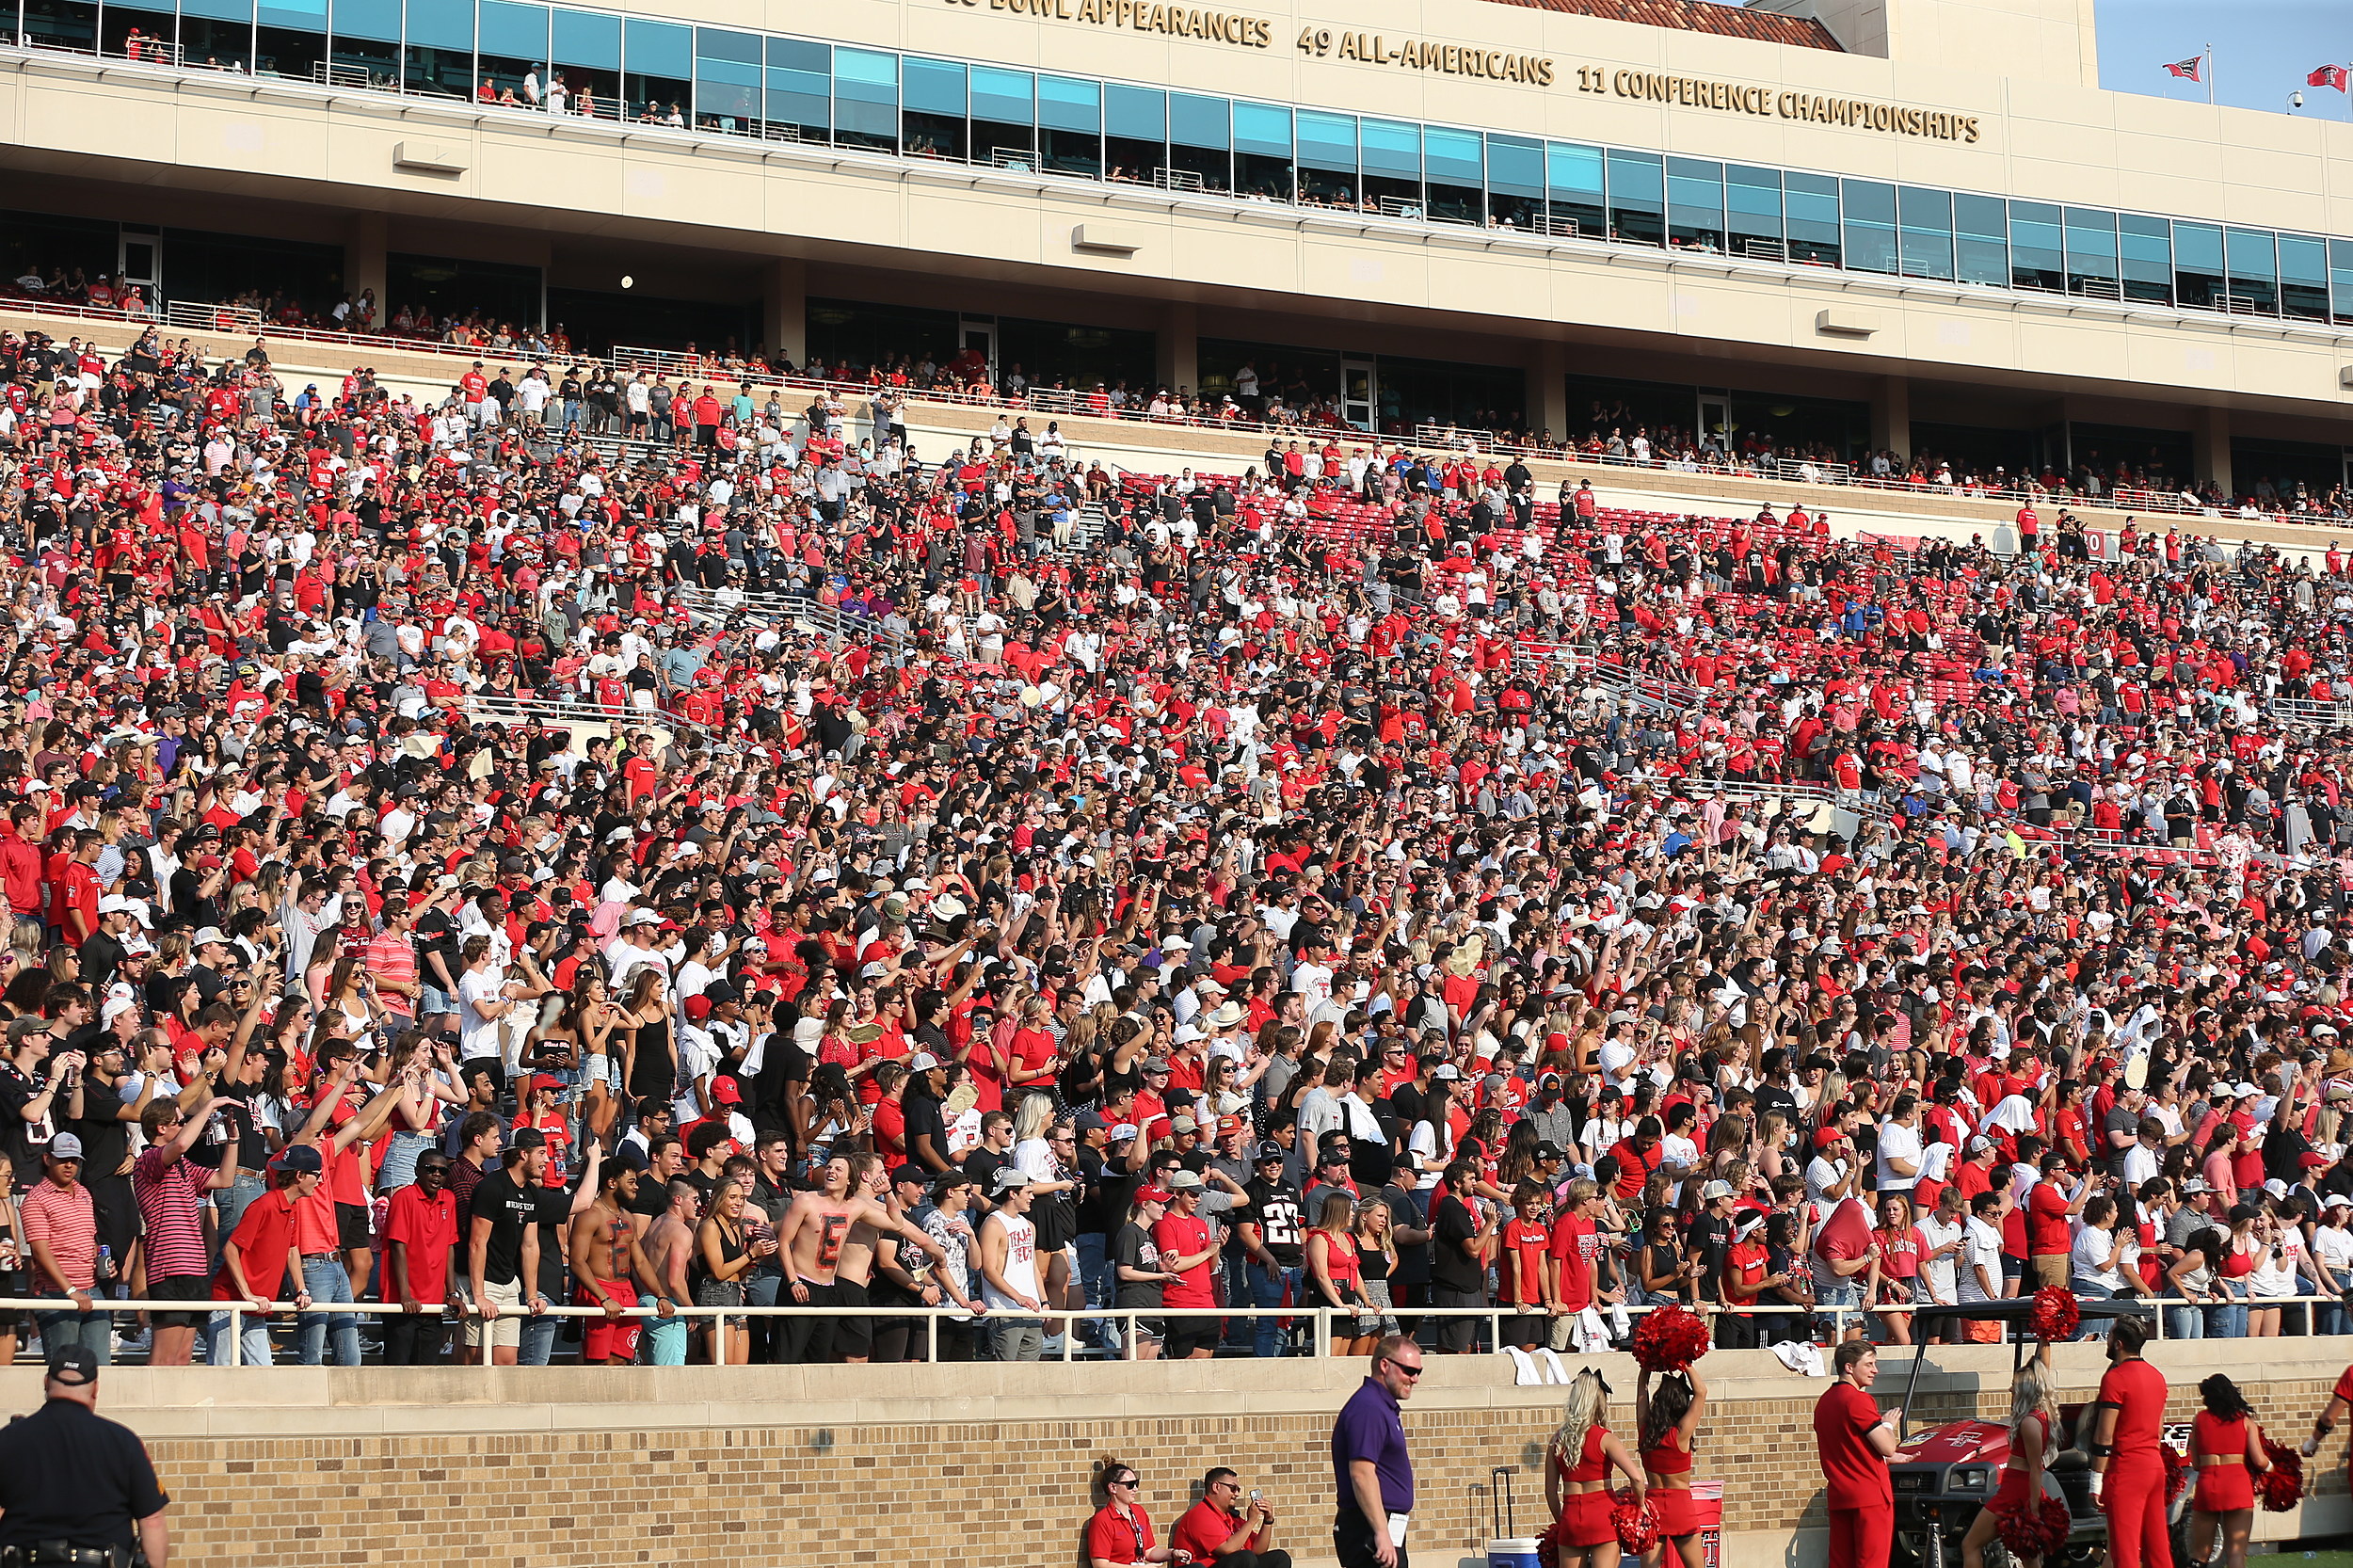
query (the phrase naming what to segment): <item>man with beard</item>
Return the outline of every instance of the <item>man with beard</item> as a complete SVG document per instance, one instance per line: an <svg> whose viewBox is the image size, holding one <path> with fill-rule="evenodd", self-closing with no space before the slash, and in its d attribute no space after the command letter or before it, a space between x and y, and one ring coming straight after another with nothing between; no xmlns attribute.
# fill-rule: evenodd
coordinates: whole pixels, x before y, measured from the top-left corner
<svg viewBox="0 0 2353 1568"><path fill-rule="evenodd" d="M576 1285L576 1304L601 1307L604 1317L584 1321L581 1359L586 1364L629 1365L634 1363L641 1321L622 1314L641 1303L640 1291L655 1299L661 1318L671 1318L676 1307L660 1289L642 1245L647 1224L633 1208L644 1176L641 1157L624 1153L604 1168L600 1196L570 1223L569 1254Z"/></svg>

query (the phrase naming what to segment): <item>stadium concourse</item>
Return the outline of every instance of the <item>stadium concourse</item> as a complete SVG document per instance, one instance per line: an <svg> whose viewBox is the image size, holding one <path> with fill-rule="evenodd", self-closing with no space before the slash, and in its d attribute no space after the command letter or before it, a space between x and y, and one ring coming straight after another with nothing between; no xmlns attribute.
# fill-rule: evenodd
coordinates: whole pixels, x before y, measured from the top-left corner
<svg viewBox="0 0 2353 1568"><path fill-rule="evenodd" d="M1771 454L1635 453L1609 468L1292 425L1255 460L1116 472L1070 450L1050 410L983 396L968 442L907 451L920 387L763 390L686 366L668 407L593 367L509 376L457 359L422 398L357 374L296 392L263 344L227 359L109 323L110 347L0 338L0 467L14 621L0 758L8 804L0 1263L14 1346L215 1362L546 1362L1277 1354L1367 1346L1403 1313L1435 1351L1609 1347L1646 1305L1707 1304L1725 1345L1911 1335L1907 1308L2033 1289L2163 1297L2168 1337L2341 1333L2352 1258L2345 786L2345 560L2321 529L2201 513L2150 522L2059 491L2009 496L1997 553L1954 490L1882 493L1944 518L1913 537L1837 536L1806 506L1661 509L1611 495L1774 473ZM766 1304L829 1307L831 1317L708 1317Z"/></svg>

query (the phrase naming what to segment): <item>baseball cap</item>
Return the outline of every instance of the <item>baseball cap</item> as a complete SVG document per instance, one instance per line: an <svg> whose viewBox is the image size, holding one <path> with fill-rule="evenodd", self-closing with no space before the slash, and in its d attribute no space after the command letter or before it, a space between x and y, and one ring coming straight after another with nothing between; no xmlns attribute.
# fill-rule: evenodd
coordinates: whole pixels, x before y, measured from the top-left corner
<svg viewBox="0 0 2353 1568"><path fill-rule="evenodd" d="M1140 1203L1146 1202L1165 1204L1171 1201L1172 1194L1163 1188L1157 1186L1147 1186L1138 1190L1135 1195L1135 1201Z"/></svg>
<svg viewBox="0 0 2353 1568"><path fill-rule="evenodd" d="M743 1104L742 1093L736 1080L721 1077L715 1079L711 1091L713 1101L720 1104Z"/></svg>
<svg viewBox="0 0 2353 1568"><path fill-rule="evenodd" d="M536 1128L525 1127L513 1129L508 1136L507 1146L511 1149L545 1148L548 1144L544 1131Z"/></svg>
<svg viewBox="0 0 2353 1568"><path fill-rule="evenodd" d="M708 1018L713 1005L708 997L698 994L686 998L682 1004L682 1009L687 1018L698 1022Z"/></svg>
<svg viewBox="0 0 2353 1568"><path fill-rule="evenodd" d="M1113 1144L1133 1139L1138 1136L1138 1128L1134 1124L1124 1122L1112 1127L1110 1140Z"/></svg>
<svg viewBox="0 0 2353 1568"><path fill-rule="evenodd" d="M938 1058L927 1051L919 1051L913 1053L907 1060L907 1067L910 1072L921 1072L936 1068L941 1064Z"/></svg>
<svg viewBox="0 0 2353 1568"><path fill-rule="evenodd" d="M1174 1192L1201 1189L1205 1185L1199 1176L1188 1170L1178 1169L1171 1172L1166 1180L1167 1187Z"/></svg>
<svg viewBox="0 0 2353 1568"><path fill-rule="evenodd" d="M1555 1161L1565 1159L1565 1154L1557 1144L1549 1141L1540 1141L1535 1149L1535 1156L1539 1160Z"/></svg>
<svg viewBox="0 0 2353 1568"><path fill-rule="evenodd" d="M1080 1112L1074 1119L1074 1128L1080 1132L1108 1128L1111 1124L1099 1112L1093 1111L1085 1111Z"/></svg>
<svg viewBox="0 0 2353 1568"><path fill-rule="evenodd" d="M1029 1185L1029 1176L1016 1167L1009 1165L998 1168L992 1179L992 1192L1003 1192L1025 1188Z"/></svg>
<svg viewBox="0 0 2353 1568"><path fill-rule="evenodd" d="M80 1160L84 1156L83 1143L76 1134L63 1133L54 1137L47 1147L46 1154L48 1158L62 1160Z"/></svg>
<svg viewBox="0 0 2353 1568"><path fill-rule="evenodd" d="M911 1182L920 1185L927 1184L930 1178L929 1173L917 1164L909 1162L901 1164L890 1172L890 1180L893 1186L904 1182Z"/></svg>
<svg viewBox="0 0 2353 1568"><path fill-rule="evenodd" d="M90 1348L77 1343L58 1347L48 1355L46 1377L66 1385L79 1386L96 1383L101 1364Z"/></svg>
<svg viewBox="0 0 2353 1568"><path fill-rule="evenodd" d="M1433 1070L1432 1076L1434 1080L1459 1080L1461 1077L1459 1070L1450 1064L1441 1064Z"/></svg>
<svg viewBox="0 0 2353 1568"><path fill-rule="evenodd" d="M1734 1192L1730 1185L1722 1180L1711 1180L1703 1187L1699 1195L1702 1203L1733 1196Z"/></svg>
<svg viewBox="0 0 2353 1568"><path fill-rule="evenodd" d="M324 1171L323 1158L316 1147L307 1144L295 1144L282 1149L272 1162L276 1169L296 1174L316 1174Z"/></svg>
<svg viewBox="0 0 2353 1568"><path fill-rule="evenodd" d="M1263 1163L1272 1160L1286 1160L1289 1153L1280 1143L1270 1139L1257 1144L1254 1162Z"/></svg>

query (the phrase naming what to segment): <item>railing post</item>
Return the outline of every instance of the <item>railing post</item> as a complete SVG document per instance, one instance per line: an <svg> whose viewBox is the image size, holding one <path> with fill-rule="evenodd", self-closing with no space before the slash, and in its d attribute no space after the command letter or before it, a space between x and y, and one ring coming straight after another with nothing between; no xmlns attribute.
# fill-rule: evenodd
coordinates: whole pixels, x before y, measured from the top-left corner
<svg viewBox="0 0 2353 1568"><path fill-rule="evenodd" d="M242 1366L242 1319L244 1308L244 1303L233 1299L225 1304L228 1320L227 1348L227 1366L233 1368Z"/></svg>
<svg viewBox="0 0 2353 1568"><path fill-rule="evenodd" d="M943 1308L935 1308L926 1315L927 1360L936 1365L939 1360L939 1329Z"/></svg>

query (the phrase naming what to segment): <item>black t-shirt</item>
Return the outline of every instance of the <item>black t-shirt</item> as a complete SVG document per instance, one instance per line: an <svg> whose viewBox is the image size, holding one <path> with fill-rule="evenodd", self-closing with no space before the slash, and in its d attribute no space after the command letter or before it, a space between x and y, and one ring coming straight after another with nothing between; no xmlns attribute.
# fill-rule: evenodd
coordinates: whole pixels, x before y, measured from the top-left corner
<svg viewBox="0 0 2353 1568"><path fill-rule="evenodd" d="M45 1080L0 1061L0 1148L10 1156L19 1188L27 1188L42 1175L41 1155L54 1132L54 1101L51 1117L28 1123L22 1114L24 1108L45 1090Z"/></svg>
<svg viewBox="0 0 2353 1568"><path fill-rule="evenodd" d="M135 1522L161 1512L168 1505L143 1444L130 1430L68 1400L50 1400L37 1412L0 1430L0 1545L24 1548L44 1541L63 1541L73 1547L131 1549L136 1544Z"/></svg>
<svg viewBox="0 0 2353 1568"><path fill-rule="evenodd" d="M251 1111L252 1103L261 1092L259 1085L232 1085L218 1089L219 1096L233 1102L216 1112L185 1156L190 1163L208 1170L218 1170L225 1160L232 1140L235 1140L240 1169L260 1175L268 1157L266 1147Z"/></svg>
<svg viewBox="0 0 2353 1568"><path fill-rule="evenodd" d="M1718 1284L1721 1276L1724 1259L1730 1244L1730 1221L1703 1210L1692 1219L1688 1234L1688 1244L1690 1250L1698 1254L1701 1261L1702 1295L1708 1300L1721 1299Z"/></svg>
<svg viewBox="0 0 2353 1568"><path fill-rule="evenodd" d="M1466 1206L1452 1192L1445 1192L1433 1199L1432 1252L1430 1277L1433 1288L1461 1291L1478 1291L1483 1289L1484 1263L1465 1251L1464 1244L1477 1235L1479 1228Z"/></svg>
<svg viewBox="0 0 2353 1568"><path fill-rule="evenodd" d="M83 1178L86 1182L114 1177L129 1153L131 1123L126 1123L117 1114L122 1103L116 1089L88 1077L86 1069L83 1084L84 1117L72 1123L70 1129L81 1139L84 1147Z"/></svg>
<svg viewBox="0 0 2353 1568"><path fill-rule="evenodd" d="M1147 1230L1131 1221L1121 1227L1113 1240L1112 1255L1114 1269L1121 1266L1150 1272L1160 1270L1161 1264L1158 1249ZM1159 1307L1163 1304L1163 1284L1160 1282L1140 1282L1128 1280L1113 1273L1117 1282L1115 1306L1128 1309Z"/></svg>
<svg viewBox="0 0 2353 1568"><path fill-rule="evenodd" d="M546 1292L547 1253L552 1242L549 1232L568 1215L569 1197L560 1190L519 1185L511 1173L502 1170L487 1176L474 1191L470 1208L471 1217L490 1220L484 1271L486 1284L505 1285L518 1280L525 1224L540 1223L541 1273L540 1290Z"/></svg>
<svg viewBox="0 0 2353 1568"><path fill-rule="evenodd" d="M941 1102L936 1096L910 1089L902 1097L904 1141L910 1160L921 1166L921 1161L916 1159L914 1140L920 1133L928 1136L932 1151L943 1161L947 1161L948 1139Z"/></svg>
<svg viewBox="0 0 2353 1568"><path fill-rule="evenodd" d="M1299 1194L1286 1184L1254 1176L1243 1186L1248 1202L1241 1215L1241 1222L1259 1226L1260 1239L1267 1251L1286 1269L1301 1267L1304 1260L1304 1240Z"/></svg>

